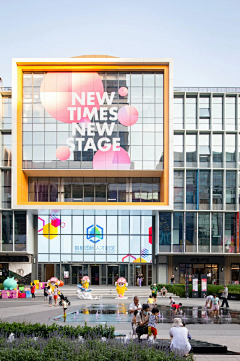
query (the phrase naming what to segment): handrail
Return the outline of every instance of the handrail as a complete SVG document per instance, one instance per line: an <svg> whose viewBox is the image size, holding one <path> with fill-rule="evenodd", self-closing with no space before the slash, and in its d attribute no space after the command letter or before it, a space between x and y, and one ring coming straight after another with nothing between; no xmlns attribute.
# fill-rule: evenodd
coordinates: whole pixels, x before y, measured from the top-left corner
<svg viewBox="0 0 240 361"><path fill-rule="evenodd" d="M240 87L183 87L179 86L181 87L174 87L174 91L193 92L201 92L218 93L240 93Z"/></svg>

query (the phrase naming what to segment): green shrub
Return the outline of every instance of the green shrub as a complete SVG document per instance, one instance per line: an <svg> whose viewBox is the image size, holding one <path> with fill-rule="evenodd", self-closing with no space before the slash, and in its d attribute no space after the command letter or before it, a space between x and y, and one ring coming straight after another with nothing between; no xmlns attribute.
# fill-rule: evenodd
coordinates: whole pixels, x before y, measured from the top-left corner
<svg viewBox="0 0 240 361"><path fill-rule="evenodd" d="M10 334L12 331L16 336L20 336L20 334L27 336L31 335L44 337L45 338L49 337L52 333L56 332L65 336L70 337L76 337L80 336L87 337L95 335L99 335L102 337L113 338L115 329L113 326L99 325L99 324L93 327L87 326L87 323L83 326L61 326L54 323L54 324L47 326L48 325L38 323L34 324L18 323L14 322L12 323L4 322L0 321L0 331L5 334Z"/></svg>
<svg viewBox="0 0 240 361"><path fill-rule="evenodd" d="M0 290L4 290L3 284L0 284Z"/></svg>
<svg viewBox="0 0 240 361"><path fill-rule="evenodd" d="M172 293L182 298L186 297L185 296L185 284L158 284L157 285L159 292L164 285L167 289L169 293ZM207 294L209 295L218 294L225 287L222 285L216 285L208 284L207 287ZM229 285L228 288L229 293L233 293L240 294L240 285ZM190 282L189 287L189 296L191 299L192 295L192 285ZM198 287L199 297L201 297L201 284L199 284Z"/></svg>

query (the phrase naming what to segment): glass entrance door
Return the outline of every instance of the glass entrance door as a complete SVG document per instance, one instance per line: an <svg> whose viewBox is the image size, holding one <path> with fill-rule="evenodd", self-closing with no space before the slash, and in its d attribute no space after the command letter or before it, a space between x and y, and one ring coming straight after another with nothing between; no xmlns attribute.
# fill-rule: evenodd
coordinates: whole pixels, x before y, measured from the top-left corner
<svg viewBox="0 0 240 361"><path fill-rule="evenodd" d="M72 266L72 284L80 284L81 282L81 280L83 276L82 270L82 266Z"/></svg>
<svg viewBox="0 0 240 361"><path fill-rule="evenodd" d="M91 266L91 284L94 285L99 285L99 266Z"/></svg>
<svg viewBox="0 0 240 361"><path fill-rule="evenodd" d="M108 285L115 285L115 283L119 277L118 267L117 265L115 266L110 266L106 267L108 268Z"/></svg>

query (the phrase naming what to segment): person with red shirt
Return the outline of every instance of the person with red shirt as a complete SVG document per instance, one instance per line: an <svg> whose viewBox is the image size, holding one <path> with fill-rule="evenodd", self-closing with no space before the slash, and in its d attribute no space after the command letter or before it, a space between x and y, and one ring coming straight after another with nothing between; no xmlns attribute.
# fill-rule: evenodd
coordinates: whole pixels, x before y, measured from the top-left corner
<svg viewBox="0 0 240 361"><path fill-rule="evenodd" d="M182 303L176 304L175 305L175 301L171 306L174 314L177 314L178 310L180 310L181 306L182 308Z"/></svg>
<svg viewBox="0 0 240 361"><path fill-rule="evenodd" d="M32 297L32 299L36 300L34 299L36 299L35 292L36 287L34 283L33 282L31 288L30 286Z"/></svg>

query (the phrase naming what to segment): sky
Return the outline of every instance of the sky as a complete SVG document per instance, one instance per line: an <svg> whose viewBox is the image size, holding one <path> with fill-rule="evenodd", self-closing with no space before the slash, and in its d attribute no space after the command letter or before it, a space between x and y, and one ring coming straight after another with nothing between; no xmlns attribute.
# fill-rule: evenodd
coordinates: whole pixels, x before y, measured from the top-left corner
<svg viewBox="0 0 240 361"><path fill-rule="evenodd" d="M240 59L240 0L137 0L104 1L94 0L89 1L77 0L42 0L38 1L22 0L0 0L0 77L3 81L3 86L11 86L11 58L58 58L77 56L87 54L102 54L128 58L157 58L166 57L174 59L174 86L214 87L223 86L240 87L240 73L239 69Z"/></svg>

